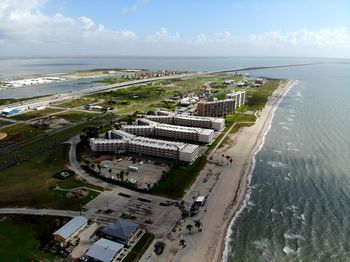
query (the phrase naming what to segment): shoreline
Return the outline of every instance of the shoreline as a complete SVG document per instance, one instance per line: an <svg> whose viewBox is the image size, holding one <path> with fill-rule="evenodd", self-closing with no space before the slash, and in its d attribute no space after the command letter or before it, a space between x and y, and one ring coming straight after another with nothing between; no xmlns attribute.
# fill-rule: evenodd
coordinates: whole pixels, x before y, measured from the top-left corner
<svg viewBox="0 0 350 262"><path fill-rule="evenodd" d="M258 137L257 141L255 148L253 148L249 163L246 170L242 170L242 178L245 178L246 184L246 188L245 192L244 197L241 202L241 204L231 218L231 221L226 226L226 234L224 240L224 244L221 248L222 257L221 261L226 262L231 251L230 243L232 242L232 236L231 238L233 232L232 228L235 224L237 220L246 207L250 199L251 193L251 181L255 167L256 163L256 155L260 152L264 145L266 136L271 128L275 113L283 99L291 89L297 82L296 80L281 80L284 81L285 89L278 100L275 102L274 106L271 111L266 124L268 124L260 131L262 132L261 137Z"/></svg>
<svg viewBox="0 0 350 262"><path fill-rule="evenodd" d="M250 193L250 183L255 164L255 156L263 146L265 137L271 125L274 114L284 97L295 84L296 80L282 80L278 88L277 88L267 102L264 108L259 112L259 116L254 125L250 127L243 127L237 133L228 135L231 143L220 148L213 155L213 160L220 161L222 154L232 157L233 161L232 165L218 167L210 163L206 165L189 192L197 191L204 192L204 187L201 183L202 177L209 172L220 172L220 176L208 196L207 203L207 212L203 213L200 219L203 224L203 231L199 233L187 234L183 236L188 244L187 248L181 249L176 248L177 242L171 240L169 249L177 251L161 260L164 261L226 261L228 255L230 250L229 247L232 232L230 230L249 201ZM190 199L191 195L186 195L184 199ZM191 217L185 222L191 221Z"/></svg>

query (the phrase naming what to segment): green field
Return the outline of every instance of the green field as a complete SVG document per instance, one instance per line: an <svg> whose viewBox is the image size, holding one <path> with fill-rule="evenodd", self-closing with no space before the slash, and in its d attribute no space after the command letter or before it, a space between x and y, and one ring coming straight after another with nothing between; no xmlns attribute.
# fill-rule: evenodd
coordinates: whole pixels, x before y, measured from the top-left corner
<svg viewBox="0 0 350 262"><path fill-rule="evenodd" d="M201 156L191 165L178 165L174 167L167 173L165 177L158 181L151 190L151 193L162 195L172 198L177 199L181 198L185 192L188 187L191 186L194 181L199 173L206 164L206 156Z"/></svg>
<svg viewBox="0 0 350 262"><path fill-rule="evenodd" d="M109 123L117 117L112 114L105 114L102 116L98 114L96 119L90 120L89 122L80 124L66 128L58 133L47 135L49 136L43 136L40 140L30 141L28 143L22 144L13 149L5 154L0 154L0 165L13 161L16 159L29 159L36 154L40 154L45 152L52 147L56 146L60 143L67 140L76 135L81 133L84 128L92 126L96 126L99 127ZM0 147L5 145L5 141L0 141Z"/></svg>
<svg viewBox="0 0 350 262"><path fill-rule="evenodd" d="M78 123L87 120L91 120L96 117L98 117L100 113L86 113L78 111L70 110L70 111L60 114L55 115L56 118L62 118L72 123Z"/></svg>
<svg viewBox="0 0 350 262"><path fill-rule="evenodd" d="M247 89L247 104L245 107L246 110L261 110L265 105L269 97L273 92L275 90L279 87L280 80L270 80L263 84L263 86L259 88L251 88Z"/></svg>
<svg viewBox="0 0 350 262"><path fill-rule="evenodd" d="M88 104L94 103L98 101L97 99L80 98L78 99L73 100L60 104L56 105L56 106L68 108L73 108L81 106Z"/></svg>
<svg viewBox="0 0 350 262"><path fill-rule="evenodd" d="M6 105L8 104L21 102L33 99L46 97L50 95L43 95L45 96L40 96L24 98L14 99L16 98L8 98L0 99L0 105Z"/></svg>
<svg viewBox="0 0 350 262"><path fill-rule="evenodd" d="M93 81L96 83L97 83L114 84L126 82L132 81L136 80L133 78L129 78L113 77L109 77L111 78L107 78L102 80Z"/></svg>
<svg viewBox="0 0 350 262"><path fill-rule="evenodd" d="M5 139L0 142L0 148L8 145L14 143L19 142L25 139L31 138L43 133L44 131L43 129L36 127L34 127L28 124L17 124L10 127L8 127L1 129L1 132L6 133L8 135Z"/></svg>
<svg viewBox="0 0 350 262"><path fill-rule="evenodd" d="M7 126L5 125L13 124L11 122L0 120L0 127Z"/></svg>
<svg viewBox="0 0 350 262"><path fill-rule="evenodd" d="M48 150L43 154L34 156L30 160L22 162L17 165L1 170L0 181L0 207L25 206L40 208L71 209L78 210L80 206L86 203L98 194L91 192L85 197L78 199L68 199L65 192L52 190L53 187L58 186L63 189L69 189L81 186L88 186L86 184L71 177L65 180L55 179L53 175L66 168L68 161L68 157L69 145L59 145Z"/></svg>
<svg viewBox="0 0 350 262"><path fill-rule="evenodd" d="M96 97L100 99L116 99L119 101L133 101L149 99L156 98L166 91L164 87L160 86L150 85L144 85L140 86L135 86L117 90L90 95L87 97Z"/></svg>
<svg viewBox="0 0 350 262"><path fill-rule="evenodd" d="M53 232L56 230L55 223L58 218L45 216L43 217L39 216L19 215L8 215L10 216L0 215L0 260L3 261L19 262L26 261L52 261L55 259L55 255L51 253L46 253L42 251L42 247L49 242ZM58 219L62 221L62 218Z"/></svg>
<svg viewBox="0 0 350 262"><path fill-rule="evenodd" d="M55 113L62 111L61 109L48 108L44 108L46 109L40 110L31 111L29 112L17 115L10 117L10 118L18 120L20 120L24 121L39 117L47 116L47 115Z"/></svg>

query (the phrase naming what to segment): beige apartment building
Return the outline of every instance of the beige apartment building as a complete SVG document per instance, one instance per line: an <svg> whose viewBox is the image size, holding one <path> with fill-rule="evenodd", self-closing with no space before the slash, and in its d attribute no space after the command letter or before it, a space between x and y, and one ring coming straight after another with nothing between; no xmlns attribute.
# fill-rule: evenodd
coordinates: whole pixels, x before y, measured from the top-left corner
<svg viewBox="0 0 350 262"><path fill-rule="evenodd" d="M228 115L234 113L234 111L236 107L235 105L236 101L233 99L227 99L223 100L219 100L207 102L199 102L197 105L197 112L198 116L202 116L217 117Z"/></svg>

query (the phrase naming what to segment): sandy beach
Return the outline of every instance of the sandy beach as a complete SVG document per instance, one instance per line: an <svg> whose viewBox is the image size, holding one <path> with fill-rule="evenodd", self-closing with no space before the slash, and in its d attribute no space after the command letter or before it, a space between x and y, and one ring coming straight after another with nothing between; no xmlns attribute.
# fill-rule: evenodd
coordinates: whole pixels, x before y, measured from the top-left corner
<svg viewBox="0 0 350 262"><path fill-rule="evenodd" d="M256 123L249 127L243 127L237 133L229 134L223 146L219 147L212 156L212 161L208 162L196 181L188 191L184 198L185 201L191 201L198 195L203 195L207 196L207 202L200 214L192 218L187 218L182 221L181 225L177 231L169 233L167 237L160 240L166 242L166 247L163 255L157 257L147 252L143 258L148 261L222 261L224 257L225 241L228 227L236 214L238 214L249 194L249 184L251 172L254 167L254 155L259 149L263 143L265 135L269 128L275 111L284 95L288 92L295 82L291 80L283 80L268 101L264 109L258 113L258 117ZM186 224L194 224L194 221L200 219L204 229L200 232L194 226L191 235L186 228ZM186 247L179 246L180 238L186 241ZM226 156L232 157L232 163L226 160Z"/></svg>

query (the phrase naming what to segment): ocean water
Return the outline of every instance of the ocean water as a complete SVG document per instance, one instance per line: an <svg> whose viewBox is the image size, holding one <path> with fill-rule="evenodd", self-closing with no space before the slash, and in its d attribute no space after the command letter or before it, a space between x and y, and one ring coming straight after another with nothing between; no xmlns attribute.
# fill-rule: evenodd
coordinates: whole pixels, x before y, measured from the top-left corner
<svg viewBox="0 0 350 262"><path fill-rule="evenodd" d="M344 60L289 58L249 58L243 57L217 58L77 58L45 59L0 59L0 78L5 78L41 74L60 73L85 69L118 67L129 68L192 70L201 70L206 71L233 68L240 66L267 66L299 63L326 62L318 65L250 71L251 74L269 77L295 79L299 81L285 97L276 111L264 144L256 155L256 164L252 174L249 199L231 229L227 261L350 261L350 60ZM0 90L0 97L16 97L31 96L47 93L65 92L80 87L63 85L57 88L48 85L37 88L27 89Z"/></svg>
<svg viewBox="0 0 350 262"><path fill-rule="evenodd" d="M265 143L255 157L256 164L251 177L251 191L249 201L231 229L232 233L229 244L230 250L226 261L350 261L350 97L350 64L323 64L296 68L265 70L259 73L266 76L297 79L298 83L293 87L280 104L276 111L269 131L265 138Z"/></svg>

